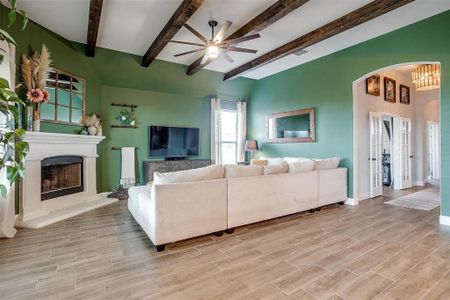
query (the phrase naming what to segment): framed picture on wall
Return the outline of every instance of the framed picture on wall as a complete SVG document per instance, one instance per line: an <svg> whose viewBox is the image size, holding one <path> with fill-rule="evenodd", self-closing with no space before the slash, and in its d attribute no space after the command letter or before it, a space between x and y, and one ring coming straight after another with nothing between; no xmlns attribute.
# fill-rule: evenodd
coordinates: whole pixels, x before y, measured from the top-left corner
<svg viewBox="0 0 450 300"><path fill-rule="evenodd" d="M400 95L400 103L406 104L410 104L410 88L408 86L402 85L400 83L399 87Z"/></svg>
<svg viewBox="0 0 450 300"><path fill-rule="evenodd" d="M380 96L380 75L373 75L367 78L366 79L366 94L368 94L376 96Z"/></svg>
<svg viewBox="0 0 450 300"><path fill-rule="evenodd" d="M386 77L384 77L384 97L385 101L388 101L394 103L396 102L396 81L393 79Z"/></svg>

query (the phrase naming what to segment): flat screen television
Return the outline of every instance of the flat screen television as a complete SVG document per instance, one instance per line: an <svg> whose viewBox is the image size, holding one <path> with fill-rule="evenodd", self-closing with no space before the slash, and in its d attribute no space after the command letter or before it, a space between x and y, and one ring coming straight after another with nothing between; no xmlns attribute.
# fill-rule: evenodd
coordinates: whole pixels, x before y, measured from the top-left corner
<svg viewBox="0 0 450 300"><path fill-rule="evenodd" d="M176 127L158 126L149 126L149 155L155 157L179 158L199 155L199 128Z"/></svg>

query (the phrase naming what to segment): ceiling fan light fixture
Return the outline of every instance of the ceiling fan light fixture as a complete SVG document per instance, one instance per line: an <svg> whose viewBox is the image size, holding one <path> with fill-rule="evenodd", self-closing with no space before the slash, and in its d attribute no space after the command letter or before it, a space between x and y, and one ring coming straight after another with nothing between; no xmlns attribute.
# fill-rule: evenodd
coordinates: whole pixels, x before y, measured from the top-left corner
<svg viewBox="0 0 450 300"><path fill-rule="evenodd" d="M209 45L207 48L207 53L209 58L217 58L219 55L219 47L216 45Z"/></svg>

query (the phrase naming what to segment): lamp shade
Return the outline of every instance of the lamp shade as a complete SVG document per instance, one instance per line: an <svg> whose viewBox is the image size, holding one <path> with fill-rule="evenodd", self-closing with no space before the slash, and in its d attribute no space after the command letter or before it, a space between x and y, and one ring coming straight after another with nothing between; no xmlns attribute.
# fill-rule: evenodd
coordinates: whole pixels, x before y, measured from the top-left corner
<svg viewBox="0 0 450 300"><path fill-rule="evenodd" d="M259 150L258 142L255 140L246 140L245 145L245 151L255 151Z"/></svg>

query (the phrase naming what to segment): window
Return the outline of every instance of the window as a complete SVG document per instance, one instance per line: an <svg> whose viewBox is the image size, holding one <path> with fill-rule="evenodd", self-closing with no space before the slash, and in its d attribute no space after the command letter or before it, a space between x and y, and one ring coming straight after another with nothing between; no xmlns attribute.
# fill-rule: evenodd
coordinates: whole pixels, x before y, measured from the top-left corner
<svg viewBox="0 0 450 300"><path fill-rule="evenodd" d="M236 164L245 160L244 148L246 133L246 103L241 101L223 101L213 98L211 101L211 156L213 163L220 164Z"/></svg>
<svg viewBox="0 0 450 300"><path fill-rule="evenodd" d="M220 114L220 118L221 126L220 124L221 133L221 140L220 144L222 156L222 164L237 164L237 144L238 140L237 131L237 111L221 109Z"/></svg>
<svg viewBox="0 0 450 300"><path fill-rule="evenodd" d="M41 106L41 119L44 120L57 123L73 124L77 125L81 123L82 118L85 114L85 80L81 78L59 70L53 69L49 74L47 81L47 88L50 95L48 103L43 103Z"/></svg>

